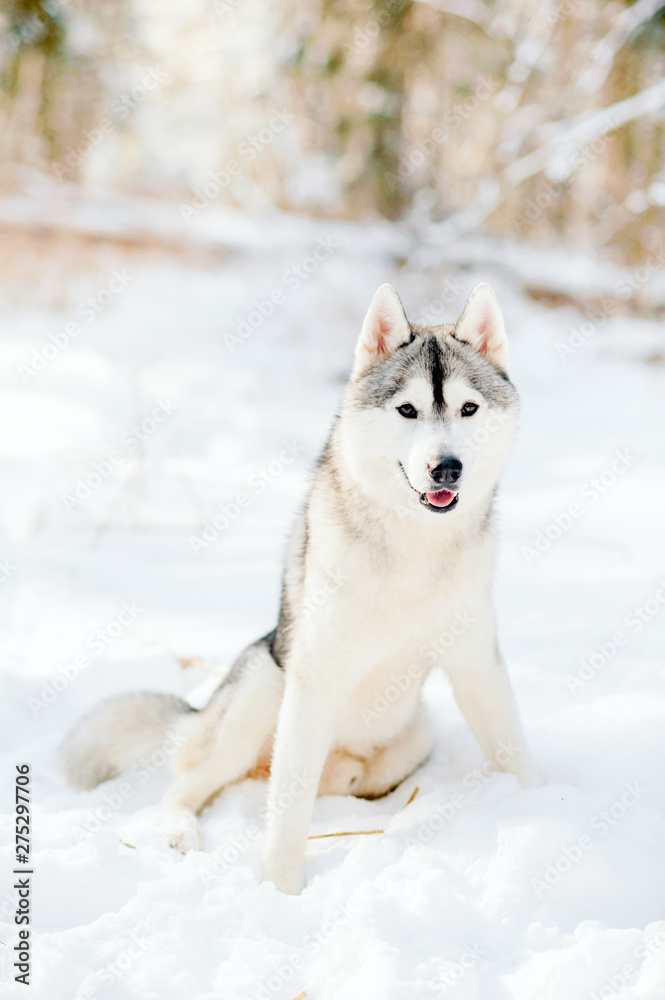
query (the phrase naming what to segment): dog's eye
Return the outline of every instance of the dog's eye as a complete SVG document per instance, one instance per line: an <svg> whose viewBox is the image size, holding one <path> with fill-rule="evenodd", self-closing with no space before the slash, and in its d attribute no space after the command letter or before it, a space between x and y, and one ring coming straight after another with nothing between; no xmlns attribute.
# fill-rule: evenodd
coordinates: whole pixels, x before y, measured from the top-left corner
<svg viewBox="0 0 665 1000"><path fill-rule="evenodd" d="M397 411L405 418L413 419L417 418L418 414L417 410L409 402L397 407Z"/></svg>
<svg viewBox="0 0 665 1000"><path fill-rule="evenodd" d="M478 409L478 404L468 401L461 407L461 416L470 416L476 413Z"/></svg>

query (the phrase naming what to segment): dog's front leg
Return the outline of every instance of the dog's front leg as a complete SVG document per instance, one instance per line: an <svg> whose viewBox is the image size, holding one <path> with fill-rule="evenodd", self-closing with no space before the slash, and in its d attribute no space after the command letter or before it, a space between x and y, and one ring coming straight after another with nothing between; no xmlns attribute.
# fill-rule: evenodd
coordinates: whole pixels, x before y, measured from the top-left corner
<svg viewBox="0 0 665 1000"><path fill-rule="evenodd" d="M525 742L516 702L507 670L499 652L494 633L487 629L480 628L477 632L469 632L451 649L450 662L446 667L458 705L487 758L497 770L513 773L523 787L538 787L541 783Z"/></svg>
<svg viewBox="0 0 665 1000"><path fill-rule="evenodd" d="M308 832L321 775L333 736L337 705L337 699L327 685L320 683L319 678L304 677L296 669L287 679L278 721L271 771L267 811L267 832L264 853L264 877L284 893L299 894L304 885L304 859Z"/></svg>

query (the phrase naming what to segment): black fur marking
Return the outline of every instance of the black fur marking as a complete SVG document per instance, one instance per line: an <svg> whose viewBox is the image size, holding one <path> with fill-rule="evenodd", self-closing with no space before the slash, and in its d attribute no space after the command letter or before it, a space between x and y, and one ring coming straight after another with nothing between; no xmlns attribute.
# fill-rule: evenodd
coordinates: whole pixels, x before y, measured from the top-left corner
<svg viewBox="0 0 665 1000"><path fill-rule="evenodd" d="M444 367L441 344L437 338L431 337L426 342L428 368L431 379L435 412L442 413L444 406L443 390L444 374Z"/></svg>
<svg viewBox="0 0 665 1000"><path fill-rule="evenodd" d="M399 346L398 350L402 348L411 344L415 340L419 333L412 327L410 327L410 335L409 340L404 342Z"/></svg>
<svg viewBox="0 0 665 1000"><path fill-rule="evenodd" d="M283 669L283 664L278 657L275 647L276 643L275 644L277 628L274 629L259 640L261 642L265 642L271 655L277 666Z"/></svg>

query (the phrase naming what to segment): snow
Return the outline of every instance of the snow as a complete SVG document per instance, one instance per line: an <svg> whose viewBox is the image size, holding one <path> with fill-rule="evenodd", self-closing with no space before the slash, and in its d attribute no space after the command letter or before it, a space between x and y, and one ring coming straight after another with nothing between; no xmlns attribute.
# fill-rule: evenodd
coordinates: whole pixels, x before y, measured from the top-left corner
<svg viewBox="0 0 665 1000"><path fill-rule="evenodd" d="M16 892L11 886L14 764L32 765L34 839L32 1000L274 998L415 1000L439 996L507 1000L665 997L665 889L663 623L665 445L663 377L661 328L646 320L611 317L563 359L557 349L586 318L571 307L552 311L526 297L494 248L425 265L398 264L391 254L402 235L370 240L366 228L337 227L340 246L295 288L284 279L332 229L314 221L266 231L266 249L246 237L216 261L121 249L94 252L52 295L4 277L0 451L5 465L0 502L2 521L2 840L3 996L29 995L12 978ZM475 281L490 280L505 310L515 379L522 395L521 431L500 498L502 542L495 590L502 645L544 787L522 792L511 776L490 775L442 676L429 679L426 697L436 720L436 749L427 764L384 800L324 797L316 803L311 834L366 830L384 833L310 840L303 896L286 898L259 878L266 785L254 779L226 789L202 814L206 850L182 857L155 834L158 802L168 783L167 764L80 794L66 787L58 768L57 746L76 718L106 695L133 689L174 691L201 705L238 650L275 622L283 540L338 402L362 316L377 284L393 281L412 316L430 306L452 320ZM72 321L81 328L41 371L23 378L18 370ZM225 341L277 289L283 299L245 341ZM124 268L132 278L87 322L80 310ZM195 552L205 522L225 512L227 525ZM80 504L62 500L96 471L99 481ZM576 288L580 271L571 255L569 285ZM180 657L198 658L205 666L181 667ZM587 265L601 288L599 264Z"/></svg>

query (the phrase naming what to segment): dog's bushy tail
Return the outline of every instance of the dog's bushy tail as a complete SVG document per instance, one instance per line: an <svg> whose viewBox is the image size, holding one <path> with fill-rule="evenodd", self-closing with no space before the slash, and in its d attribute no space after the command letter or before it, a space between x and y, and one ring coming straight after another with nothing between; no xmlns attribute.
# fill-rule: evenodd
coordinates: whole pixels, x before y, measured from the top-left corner
<svg viewBox="0 0 665 1000"><path fill-rule="evenodd" d="M194 710L180 698L166 694L139 692L119 696L103 702L80 720L64 742L61 753L66 776L71 784L82 790L89 790L106 780L117 776L163 746L170 730L174 730L185 715Z"/></svg>

